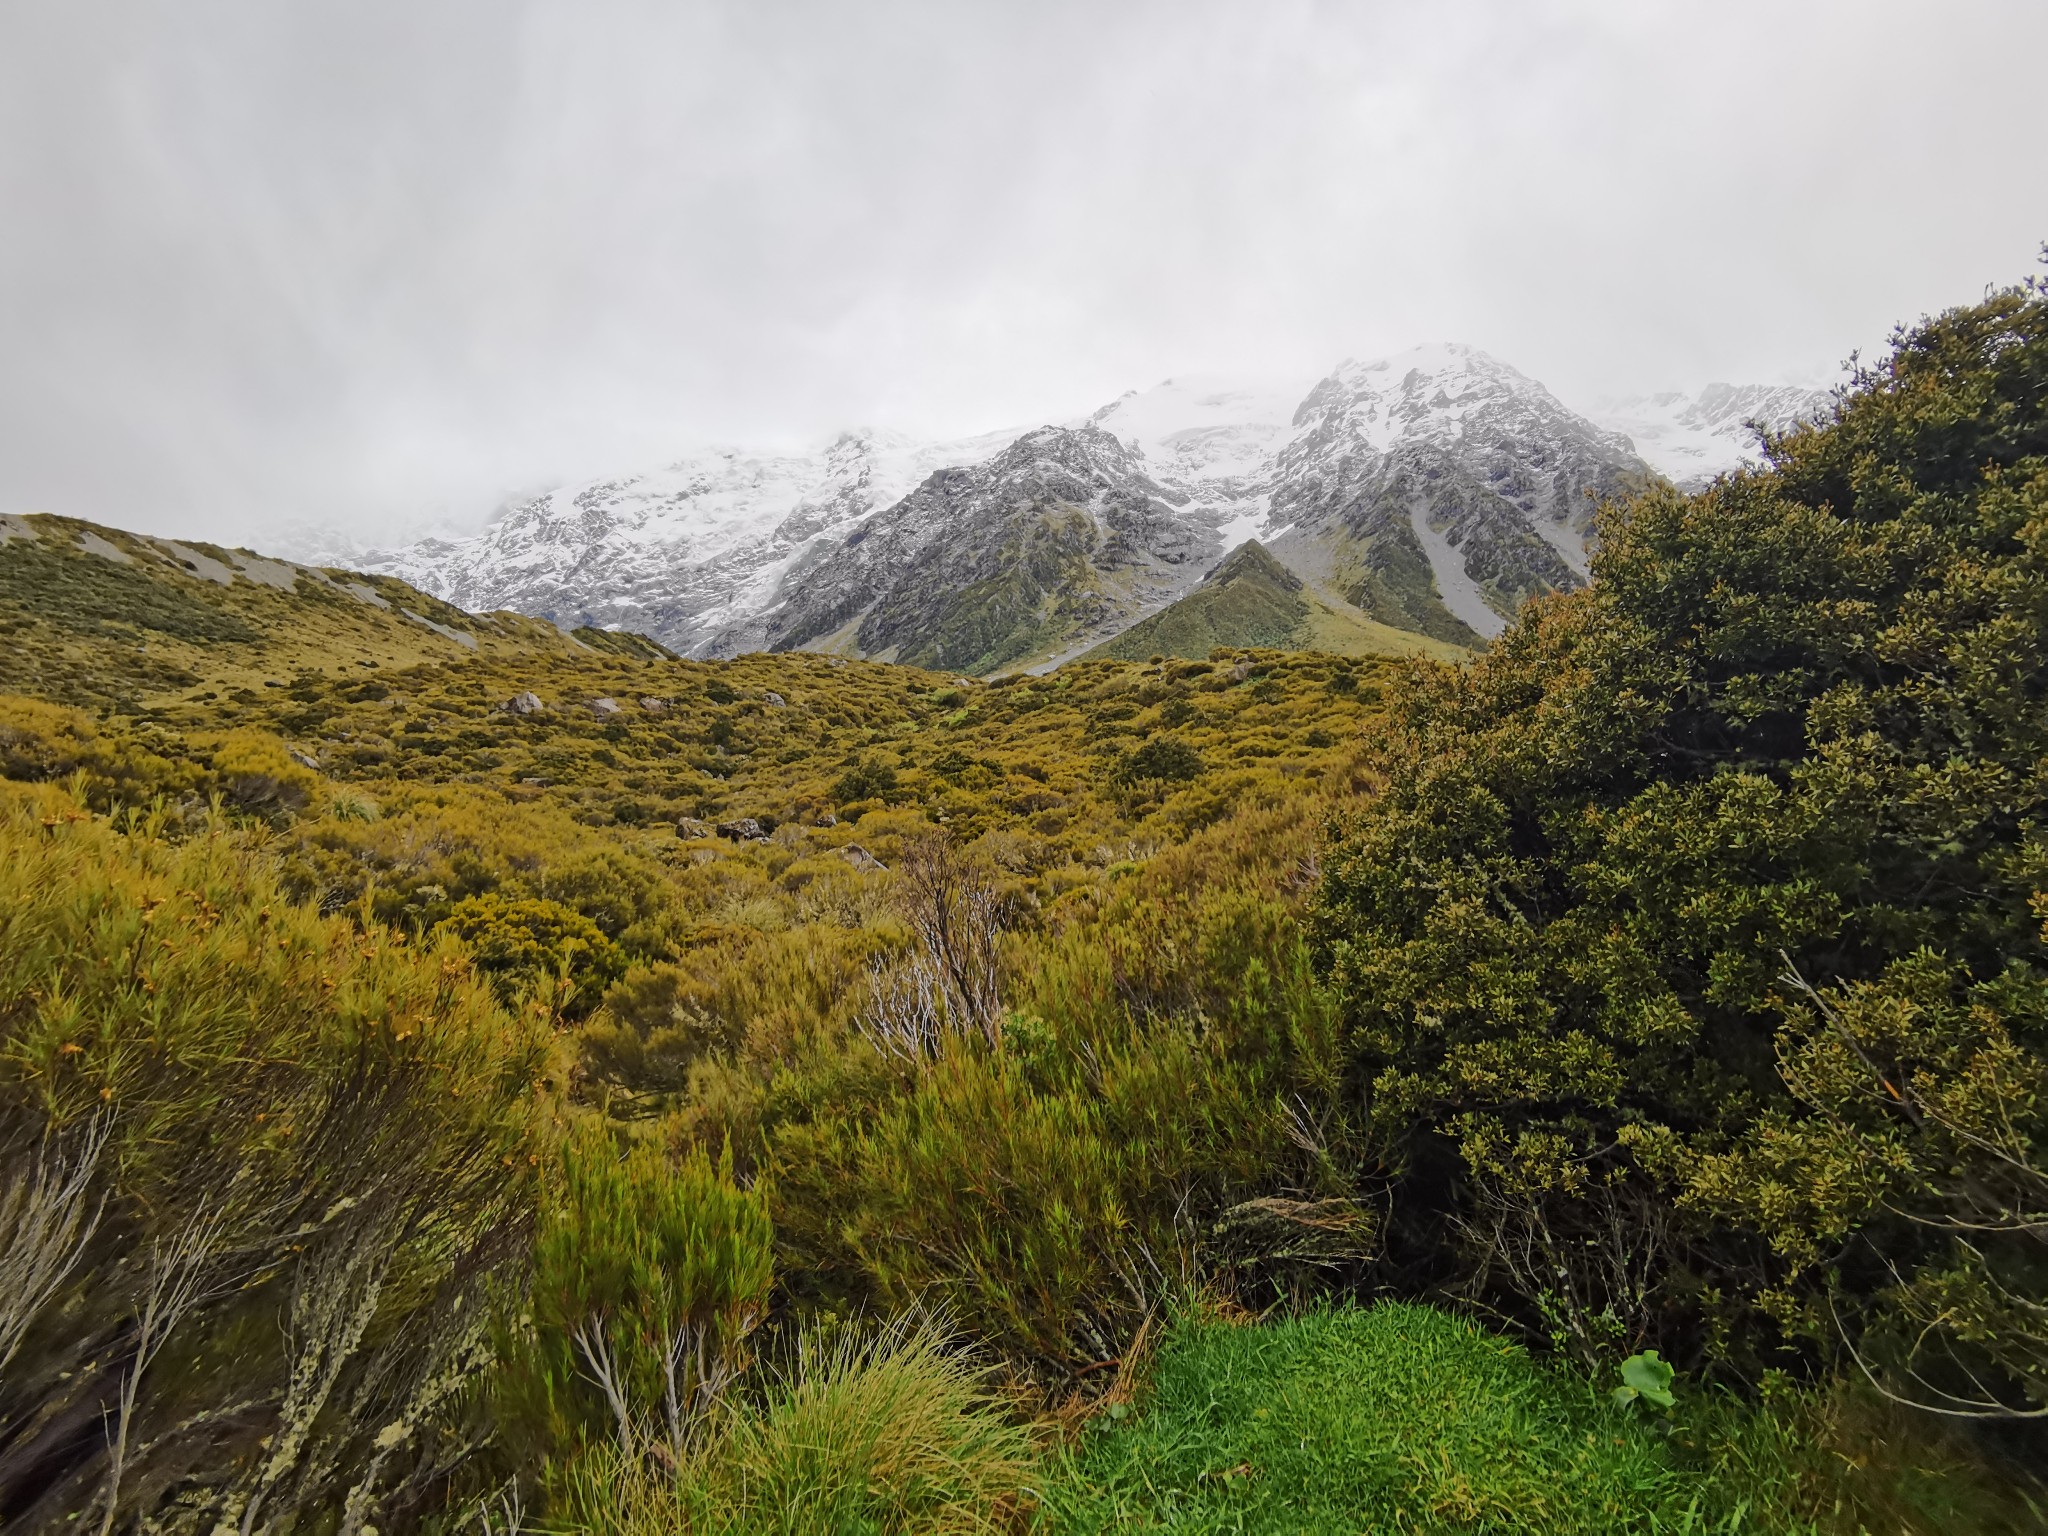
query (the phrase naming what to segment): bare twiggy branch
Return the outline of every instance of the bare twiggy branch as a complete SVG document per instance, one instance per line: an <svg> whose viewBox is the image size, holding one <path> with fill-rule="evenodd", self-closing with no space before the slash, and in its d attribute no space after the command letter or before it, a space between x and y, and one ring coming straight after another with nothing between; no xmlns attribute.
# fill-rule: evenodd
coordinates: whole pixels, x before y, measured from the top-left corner
<svg viewBox="0 0 2048 1536"><path fill-rule="evenodd" d="M1921 1386L1928 1388L1930 1397L1940 1397L1943 1402L1902 1394L1887 1386L1857 1346L1831 1295L1829 1299L1830 1310L1840 1341L1870 1386L1887 1400L1899 1405L1944 1417L1979 1420L2034 1420L2048 1418L2048 1406L2026 1409L2015 1408L1987 1395L1975 1401L1958 1398L1931 1385L1916 1372L1912 1373Z"/></svg>
<svg viewBox="0 0 2048 1536"><path fill-rule="evenodd" d="M101 1115L89 1122L78 1144L67 1150L50 1137L20 1165L11 1168L0 1198L0 1380L18 1350L31 1322L62 1286L86 1250L103 1214L105 1200L91 1201L91 1186L101 1153L111 1131L112 1117Z"/></svg>
<svg viewBox="0 0 2048 1536"><path fill-rule="evenodd" d="M864 1033L884 1051L916 1064L932 1060L948 1036L965 1034L993 1047L1000 1042L1003 1016L999 982L999 946L1005 918L1005 900L981 868L965 857L943 832L911 846L896 870L898 906L917 940L911 956L894 967L875 973Z"/></svg>
<svg viewBox="0 0 2048 1536"><path fill-rule="evenodd" d="M225 1223L222 1209L202 1203L191 1218L170 1241L153 1244L148 1287L138 1324L134 1353L118 1399L115 1434L109 1457L100 1536L107 1536L114 1526L142 1376L187 1313L206 1296L209 1273L224 1243Z"/></svg>
<svg viewBox="0 0 2048 1536"><path fill-rule="evenodd" d="M314 1426L377 1312L390 1265L399 1248L401 1216L388 1210L356 1202L348 1213L365 1212L360 1219L334 1221L330 1233L301 1260L293 1291L288 1327L290 1368L277 1433L239 1517L242 1536L250 1536L270 1494L297 1465Z"/></svg>
<svg viewBox="0 0 2048 1536"><path fill-rule="evenodd" d="M1474 1301L1481 1301L1496 1268L1505 1274L1511 1292L1536 1301L1571 1350L1587 1365L1596 1365L1619 1343L1639 1344L1649 1331L1656 1281L1665 1266L1671 1239L1669 1217L1662 1204L1625 1184L1597 1183L1580 1198L1555 1204L1538 1195L1504 1190L1489 1181L1475 1181L1475 1214L1455 1223L1478 1263L1463 1288Z"/></svg>
<svg viewBox="0 0 2048 1536"><path fill-rule="evenodd" d="M487 1314L484 1307L457 1297L458 1316L454 1326L434 1334L428 1357L399 1413L372 1438L370 1456L344 1500L342 1520L336 1536L363 1536L376 1503L378 1486L386 1460L403 1448L464 1385L489 1367L494 1357ZM516 1486L510 1493L511 1503L503 1506L506 1533L517 1532L519 1524Z"/></svg>
<svg viewBox="0 0 2048 1536"><path fill-rule="evenodd" d="M570 1337L584 1363L586 1378L598 1387L613 1415L621 1449L629 1460L635 1455L637 1442L632 1416L625 1395L625 1384L614 1356L601 1319L593 1316L579 1325Z"/></svg>

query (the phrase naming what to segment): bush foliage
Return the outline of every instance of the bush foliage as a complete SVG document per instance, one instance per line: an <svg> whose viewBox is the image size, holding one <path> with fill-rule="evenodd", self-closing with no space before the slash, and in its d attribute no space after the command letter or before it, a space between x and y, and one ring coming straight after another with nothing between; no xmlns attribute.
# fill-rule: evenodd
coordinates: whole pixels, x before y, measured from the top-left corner
<svg viewBox="0 0 2048 1536"><path fill-rule="evenodd" d="M1352 1031L1374 1142L1398 1169L1414 1266L1468 1263L1588 1351L1655 1340L1749 1369L1787 1359L1730 1320L1751 1304L1775 1317L1787 1342L1880 1351L1892 1387L1940 1406L2047 1406L2039 1242L2042 1176L2042 824L2048 739L2048 294L2025 288L1922 325L1858 380L1829 423L1770 443L1770 465L1690 497L1658 491L1608 516L1590 590L1538 605L1471 670L1433 672L1400 693L1381 757L1386 789L1344 820L1318 897L1317 934Z"/></svg>

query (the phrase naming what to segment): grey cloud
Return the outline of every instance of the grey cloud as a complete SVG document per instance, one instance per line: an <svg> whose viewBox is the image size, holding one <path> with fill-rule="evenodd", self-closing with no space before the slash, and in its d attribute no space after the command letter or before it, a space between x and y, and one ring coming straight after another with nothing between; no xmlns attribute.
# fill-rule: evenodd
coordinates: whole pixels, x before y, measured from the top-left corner
<svg viewBox="0 0 2048 1536"><path fill-rule="evenodd" d="M648 463L701 440L800 441L858 420L952 433L1076 412L1175 371L1310 372L1344 357L1441 337L1475 341L1570 395L1823 369L1901 320L2021 274L2048 227L2035 117L2048 11L2035 3L1590 4L1036 3L297 3L11 5L0 11L0 510L60 510L138 528L256 542L315 524L378 541L481 515L509 490Z"/></svg>

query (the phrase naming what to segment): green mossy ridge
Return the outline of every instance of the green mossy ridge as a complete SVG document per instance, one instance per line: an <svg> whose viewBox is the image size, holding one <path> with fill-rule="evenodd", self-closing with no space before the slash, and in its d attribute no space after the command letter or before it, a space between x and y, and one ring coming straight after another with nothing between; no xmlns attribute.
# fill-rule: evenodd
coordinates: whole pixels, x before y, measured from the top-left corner
<svg viewBox="0 0 2048 1536"><path fill-rule="evenodd" d="M1463 654L1456 647L1378 623L1362 613L1324 601L1255 539L1234 549L1193 591L1087 653L1087 659L1143 660L1155 655L1195 659L1217 650L1255 647L1361 656L1426 654L1452 660Z"/></svg>
<svg viewBox="0 0 2048 1536"><path fill-rule="evenodd" d="M1397 524L1363 542L1354 556L1356 564L1342 588L1344 597L1371 618L1394 629L1410 631L1465 648L1478 649L1485 643L1476 631L1450 613L1438 591L1428 557L1410 529Z"/></svg>
<svg viewBox="0 0 2048 1536"><path fill-rule="evenodd" d="M1304 647L1312 611L1301 580L1254 540L1243 544L1224 558L1194 590L1088 653L1090 657L1141 660L1153 654L1199 659L1218 647L1260 646L1287 649Z"/></svg>
<svg viewBox="0 0 2048 1536"><path fill-rule="evenodd" d="M640 635L592 630L572 639L544 621L510 613L472 615L392 577L302 567L288 590L240 574L224 584L182 569L157 544L126 532L67 518L33 515L11 520L15 535L0 540L0 692L11 691L104 711L136 714L255 692L317 672L359 679L366 671L517 655L533 664L596 652L639 662L674 660L673 653ZM251 553L188 541L183 547L231 569L246 563ZM470 636L476 650L433 627Z"/></svg>

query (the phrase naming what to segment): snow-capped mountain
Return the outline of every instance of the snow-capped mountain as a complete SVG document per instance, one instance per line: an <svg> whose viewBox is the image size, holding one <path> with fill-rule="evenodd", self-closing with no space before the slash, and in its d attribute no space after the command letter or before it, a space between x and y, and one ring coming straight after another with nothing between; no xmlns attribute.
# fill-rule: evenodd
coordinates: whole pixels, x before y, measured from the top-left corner
<svg viewBox="0 0 2048 1536"><path fill-rule="evenodd" d="M1222 552L1223 511L1150 477L1143 456L1100 427L1048 427L1026 434L986 464L941 470L909 496L871 518L837 550L825 556L765 619L765 640L772 649L849 646L862 654L975 673L1087 648L1188 588Z"/></svg>
<svg viewBox="0 0 2048 1536"><path fill-rule="evenodd" d="M1168 380L1066 424L933 444L873 431L849 432L809 454L703 450L654 473L564 488L516 505L475 538L432 540L363 561L476 612L507 607L573 624L636 628L692 655L728 655L751 649L830 648L968 671L1044 664L1087 648L1190 590L1232 547L1257 537L1322 595L1389 625L1465 645L1497 632L1528 595L1582 584L1595 505L1645 484L1655 468L1690 479L1740 459L1744 419L1788 420L1815 407L1814 392L1725 389L1623 402L1598 421L1568 409L1539 383L1473 347L1442 343L1367 362L1347 362L1313 385L1255 387L1200 377Z"/></svg>
<svg viewBox="0 0 2048 1536"><path fill-rule="evenodd" d="M1227 549L1260 534L1266 527L1273 457L1287 440L1309 381L1254 387L1217 379L1192 377L1169 379L1145 391L1131 391L1091 415L1085 423L1111 434L1141 458L1151 476L1188 494L1192 504L1220 515L1219 532Z"/></svg>
<svg viewBox="0 0 2048 1536"><path fill-rule="evenodd" d="M704 449L650 473L562 488L515 505L481 534L461 540L429 539L399 551L370 553L359 562L367 569L397 575L474 613L507 608L550 618L561 624L637 629L687 648L761 611L822 550L836 547L869 515L903 497L936 468L978 462L1007 446L1015 432L941 443L920 443L901 435L865 430L847 432L813 452L761 453L729 448Z"/></svg>
<svg viewBox="0 0 2048 1536"><path fill-rule="evenodd" d="M820 561L747 640L776 648L833 646L967 672L1056 660L1107 638L1188 591L1228 550L1252 537L1325 592L1387 625L1466 645L1499 631L1527 596L1582 584L1595 506L1647 483L1651 474L1625 439L1573 414L1537 382L1472 347L1444 344L1338 369L1286 409L1291 392L1224 388L1202 381L1173 381L1122 398L1076 427L1040 429L984 465L938 474Z"/></svg>
<svg viewBox="0 0 2048 1536"><path fill-rule="evenodd" d="M1592 417L1603 426L1627 436L1644 459L1661 474L1688 490L1698 490L1717 476L1761 459L1753 423L1779 433L1798 423L1822 419L1833 404L1828 391L1793 385L1732 385L1716 382L1693 394L1674 391L1600 401Z"/></svg>
<svg viewBox="0 0 2048 1536"><path fill-rule="evenodd" d="M1628 440L1569 410L1542 385L1476 348L1441 343L1367 363L1347 362L1314 388L1295 415L1293 435L1273 463L1269 541L1276 556L1306 574L1321 576L1370 616L1398 627L1461 642L1497 633L1527 596L1580 586L1588 571L1587 542L1597 506L1647 484L1649 473Z"/></svg>

